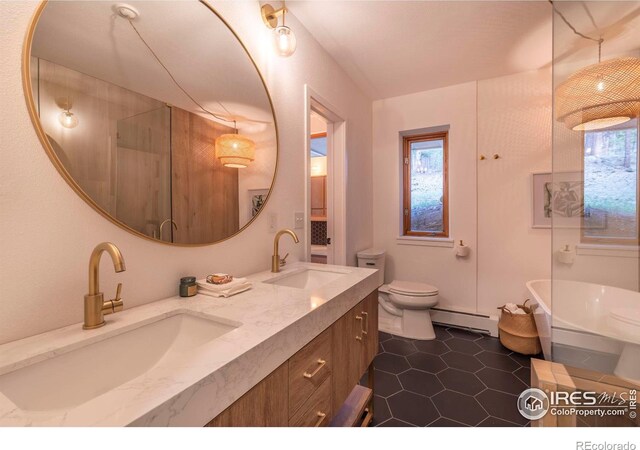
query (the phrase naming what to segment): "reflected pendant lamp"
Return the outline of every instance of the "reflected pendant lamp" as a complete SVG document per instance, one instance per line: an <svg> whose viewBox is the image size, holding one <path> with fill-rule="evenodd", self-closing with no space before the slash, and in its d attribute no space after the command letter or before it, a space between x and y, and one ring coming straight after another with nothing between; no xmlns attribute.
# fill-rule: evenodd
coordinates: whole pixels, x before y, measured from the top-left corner
<svg viewBox="0 0 640 450"><path fill-rule="evenodd" d="M571 75L568 79L558 86L555 93L555 108L557 120L563 122L568 128L578 131L585 131L601 129L624 123L640 115L640 58L625 57L608 60L588 66Z"/></svg>
<svg viewBox="0 0 640 450"><path fill-rule="evenodd" d="M223 134L216 139L215 144L215 155L225 167L234 168L246 168L255 158L255 145L254 141L240 134Z"/></svg>

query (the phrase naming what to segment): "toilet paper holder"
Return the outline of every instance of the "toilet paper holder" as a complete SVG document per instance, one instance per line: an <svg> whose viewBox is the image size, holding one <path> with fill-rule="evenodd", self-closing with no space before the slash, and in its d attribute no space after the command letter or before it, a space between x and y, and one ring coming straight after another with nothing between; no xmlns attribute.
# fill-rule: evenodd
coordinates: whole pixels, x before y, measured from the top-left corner
<svg viewBox="0 0 640 450"><path fill-rule="evenodd" d="M465 257L469 256L470 252L470 247L464 244L463 240L459 240L459 244L456 247L456 252L455 252L457 257Z"/></svg>

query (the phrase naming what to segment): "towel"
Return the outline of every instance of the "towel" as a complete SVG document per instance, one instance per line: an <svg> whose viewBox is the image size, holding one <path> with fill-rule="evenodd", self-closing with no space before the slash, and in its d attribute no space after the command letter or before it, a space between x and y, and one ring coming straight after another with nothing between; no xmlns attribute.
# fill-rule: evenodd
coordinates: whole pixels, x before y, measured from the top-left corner
<svg viewBox="0 0 640 450"><path fill-rule="evenodd" d="M205 290L215 292L220 292L229 290L237 286L247 284L247 278L234 278L231 282L223 284L216 285L216 284L209 283L204 279L197 280L198 287L202 290Z"/></svg>
<svg viewBox="0 0 640 450"><path fill-rule="evenodd" d="M512 313L517 313L517 310L520 309L515 303L508 303L504 305L504 309L505 309Z"/></svg>
<svg viewBox="0 0 640 450"><path fill-rule="evenodd" d="M215 291L203 289L200 289L198 293L201 294L214 297L222 297L227 298L240 293L248 290L252 288L252 282L246 282L241 284L237 284L233 287L220 291Z"/></svg>

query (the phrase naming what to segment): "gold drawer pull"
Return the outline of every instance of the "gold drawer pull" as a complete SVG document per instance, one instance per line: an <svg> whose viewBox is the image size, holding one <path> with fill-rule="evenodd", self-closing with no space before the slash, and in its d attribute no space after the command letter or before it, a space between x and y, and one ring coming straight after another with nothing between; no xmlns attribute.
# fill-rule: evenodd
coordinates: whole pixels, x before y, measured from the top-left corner
<svg viewBox="0 0 640 450"><path fill-rule="evenodd" d="M355 319L361 322L361 329L360 336L356 336L355 339L359 341L362 341L363 334L365 334L362 326L363 318L362 316L355 316Z"/></svg>
<svg viewBox="0 0 640 450"><path fill-rule="evenodd" d="M325 413L318 411L317 414L318 420L315 424L314 427L319 427L327 416Z"/></svg>
<svg viewBox="0 0 640 450"><path fill-rule="evenodd" d="M317 362L319 365L312 373L306 372L304 372L303 376L308 379L310 379L316 375L324 366L326 363L326 361L322 359L318 359Z"/></svg>
<svg viewBox="0 0 640 450"><path fill-rule="evenodd" d="M368 334L369 325L368 327L368 313L364 311L361 312L361 313L365 320L364 321L364 325L365 325L362 331L363 336Z"/></svg>

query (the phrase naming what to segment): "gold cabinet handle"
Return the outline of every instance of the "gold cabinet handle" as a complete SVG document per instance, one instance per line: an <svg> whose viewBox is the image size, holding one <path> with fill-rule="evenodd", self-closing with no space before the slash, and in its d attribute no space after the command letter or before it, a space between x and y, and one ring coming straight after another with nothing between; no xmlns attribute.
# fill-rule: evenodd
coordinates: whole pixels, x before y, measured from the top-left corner
<svg viewBox="0 0 640 450"><path fill-rule="evenodd" d="M495 160L500 158L500 155L498 154L494 154L493 157L494 161Z"/></svg>
<svg viewBox="0 0 640 450"><path fill-rule="evenodd" d="M481 160L485 160L486 159L485 155L480 155L479 159Z"/></svg>
<svg viewBox="0 0 640 450"><path fill-rule="evenodd" d="M356 316L355 319L361 321L361 332L360 336L356 336L355 339L359 341L362 341L363 336L364 332L362 325L363 317L361 316Z"/></svg>
<svg viewBox="0 0 640 450"><path fill-rule="evenodd" d="M317 362L319 365L312 373L306 372L304 372L303 376L308 379L312 378L323 368L326 363L326 361L322 359L318 359Z"/></svg>
<svg viewBox="0 0 640 450"><path fill-rule="evenodd" d="M317 414L318 420L315 424L314 427L318 427L322 424L326 417L327 416L326 413L324 413L320 411L318 411Z"/></svg>
<svg viewBox="0 0 640 450"><path fill-rule="evenodd" d="M362 334L367 336L369 327L368 324L368 312L363 311L362 310L361 315L364 316L364 327L362 330Z"/></svg>

